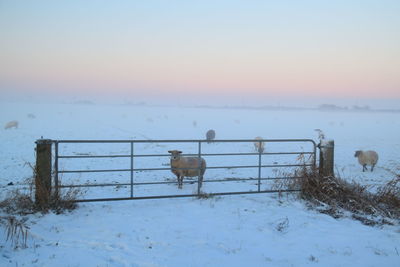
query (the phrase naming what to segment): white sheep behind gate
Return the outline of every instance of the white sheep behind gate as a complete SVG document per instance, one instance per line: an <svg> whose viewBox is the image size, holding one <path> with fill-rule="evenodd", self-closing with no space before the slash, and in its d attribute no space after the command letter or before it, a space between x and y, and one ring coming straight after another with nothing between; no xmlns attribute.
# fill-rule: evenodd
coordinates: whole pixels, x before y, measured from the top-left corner
<svg viewBox="0 0 400 267"><path fill-rule="evenodd" d="M214 130L211 129L207 131L206 136L206 140L209 141L214 140L216 135L216 134ZM206 143L211 143L209 142L208 142Z"/></svg>
<svg viewBox="0 0 400 267"><path fill-rule="evenodd" d="M377 153L377 152L371 150L367 151L363 151L359 150L357 152L356 150L354 157L356 157L358 158L358 162L363 166L363 172L368 169L367 168L366 166L369 165L371 166L371 173L378 161L379 157Z"/></svg>
<svg viewBox="0 0 400 267"><path fill-rule="evenodd" d="M265 148L265 144L264 142L260 142L260 140L263 140L263 138L259 136L255 137L254 147L257 152L262 153L263 153Z"/></svg>
<svg viewBox="0 0 400 267"><path fill-rule="evenodd" d="M181 156L182 151L176 150L171 150L167 153L171 153L171 157L170 161L171 167L171 172L177 176L178 184L178 188L182 190L183 181L184 177L190 177L199 176L199 186L202 187L203 177L205 172L206 166L206 162L203 158L195 157L187 157Z"/></svg>

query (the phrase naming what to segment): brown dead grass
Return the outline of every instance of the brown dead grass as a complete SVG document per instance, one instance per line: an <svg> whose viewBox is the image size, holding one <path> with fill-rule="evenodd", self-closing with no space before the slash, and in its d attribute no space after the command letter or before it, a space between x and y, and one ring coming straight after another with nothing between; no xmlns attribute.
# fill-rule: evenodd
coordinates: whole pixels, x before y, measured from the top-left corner
<svg viewBox="0 0 400 267"><path fill-rule="evenodd" d="M400 220L400 175L383 186L375 193L369 192L366 187L354 182L349 182L339 177L327 176L321 176L317 169L311 169L303 168L296 171L294 176L302 178L287 179L282 186L292 190L299 190L299 197L305 200L314 207L318 206L320 211L336 218L341 217L345 211L351 212L353 218L358 220L367 225L386 224L392 224L392 220Z"/></svg>
<svg viewBox="0 0 400 267"><path fill-rule="evenodd" d="M32 169L33 175L32 177L25 180L25 184L28 184L28 189L23 192L20 190L16 190L9 192L6 198L0 202L0 210L1 210L8 214L17 215L25 215L40 212L45 213L52 211L58 214L64 213L66 211L71 211L77 208L76 200L82 192L77 188L70 188L61 193L54 190L54 187L49 193L47 188L38 184L35 178L37 174L36 167L31 165L30 163L25 163Z"/></svg>
<svg viewBox="0 0 400 267"><path fill-rule="evenodd" d="M14 248L26 248L27 246L28 232L29 227L25 224L26 220L22 219L20 220L15 217L16 216L1 216L0 219L0 223L4 225L5 225L6 235L6 241L9 241Z"/></svg>

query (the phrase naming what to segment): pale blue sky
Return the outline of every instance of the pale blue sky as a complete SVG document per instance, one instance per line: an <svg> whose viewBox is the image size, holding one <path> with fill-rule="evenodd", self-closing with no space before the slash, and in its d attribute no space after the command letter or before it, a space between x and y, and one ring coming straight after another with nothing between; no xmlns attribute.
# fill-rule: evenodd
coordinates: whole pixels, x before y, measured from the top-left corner
<svg viewBox="0 0 400 267"><path fill-rule="evenodd" d="M327 97L341 97L400 98L400 1L163 1L10 1L0 0L0 33L2 37L0 44L0 90L67 91L106 94L110 91L122 94L180 94L195 95L206 92L240 95L250 92L262 96L309 95Z"/></svg>

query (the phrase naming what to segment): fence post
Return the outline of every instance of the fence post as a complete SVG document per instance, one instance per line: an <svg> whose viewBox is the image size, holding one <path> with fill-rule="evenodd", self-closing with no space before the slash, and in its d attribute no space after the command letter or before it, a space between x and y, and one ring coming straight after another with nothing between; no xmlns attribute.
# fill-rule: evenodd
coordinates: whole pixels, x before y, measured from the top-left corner
<svg viewBox="0 0 400 267"><path fill-rule="evenodd" d="M320 159L319 170L319 174L323 176L334 176L334 140L329 140L327 141L321 141L319 145L318 146L320 149Z"/></svg>
<svg viewBox="0 0 400 267"><path fill-rule="evenodd" d="M48 205L50 198L51 190L52 158L51 154L52 150L52 140L46 139L40 139L36 141L36 164L35 187L35 203L41 207L45 207Z"/></svg>

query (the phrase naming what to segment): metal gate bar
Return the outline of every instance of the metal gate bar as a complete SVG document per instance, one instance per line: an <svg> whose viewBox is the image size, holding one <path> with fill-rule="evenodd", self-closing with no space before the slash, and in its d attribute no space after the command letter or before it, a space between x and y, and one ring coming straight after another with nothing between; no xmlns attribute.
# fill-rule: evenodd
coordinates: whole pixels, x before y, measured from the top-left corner
<svg viewBox="0 0 400 267"><path fill-rule="evenodd" d="M60 156L57 158L121 158L132 157L131 155L78 155L72 156L74 155L67 156L63 155L65 156ZM200 155L205 156L226 156L224 155L235 156L256 155L258 155L258 153L220 153L209 154L205 153ZM292 155L297 154L312 155L315 153L313 152L275 152L271 153L260 153L263 155ZM153 157L170 156L170 154L137 154L132 156L134 157ZM199 154L185 154L182 156L196 156Z"/></svg>
<svg viewBox="0 0 400 267"><path fill-rule="evenodd" d="M275 164L277 165L259 165L237 166L219 166L207 167L207 169L231 169L252 168L270 168L277 167L275 168L290 167L313 166L315 166L312 164L285 164L281 165ZM58 171L58 173L90 173L109 172L129 172L133 170L134 171L154 171L169 170L172 168L143 168L141 169L121 169L99 170L76 170L62 171ZM184 170L186 168L176 168L180 170Z"/></svg>
<svg viewBox="0 0 400 267"><path fill-rule="evenodd" d="M59 188L88 187L106 187L125 186L129 186L132 184L130 183L109 183L107 184L93 184L71 185L60 185ZM203 183L226 182L250 181L257 181L260 179L258 178L225 178L227 179L205 180L204 179ZM144 185L165 184L176 184L176 182L144 182L142 183L133 183L133 185ZM288 177L271 177L269 178L260 178L261 181L275 180L279 180L288 179ZM305 177L293 176L289 178L296 179L301 179ZM195 183L192 181L183 181L184 184L190 184Z"/></svg>
<svg viewBox="0 0 400 267"><path fill-rule="evenodd" d="M121 198L103 198L87 199L83 199L77 200L74 202L91 202L112 201L133 200L157 199L174 198L195 197L200 197L203 195L193 194L183 194L181 195L171 195L149 196L135 197L129 198L131 197ZM262 191L253 191L233 192L229 192L209 193L204 195L208 197L214 196L235 195L253 194L266 193L270 193L291 192L297 192L298 190L266 190Z"/></svg>

